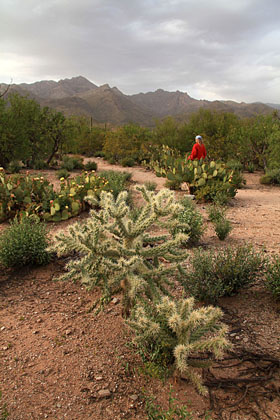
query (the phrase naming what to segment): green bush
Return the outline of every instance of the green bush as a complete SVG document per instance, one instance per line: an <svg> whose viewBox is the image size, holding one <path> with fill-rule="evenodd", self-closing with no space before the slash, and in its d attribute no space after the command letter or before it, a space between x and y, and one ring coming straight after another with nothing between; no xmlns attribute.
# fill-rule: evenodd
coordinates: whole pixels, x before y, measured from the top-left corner
<svg viewBox="0 0 280 420"><path fill-rule="evenodd" d="M173 190L177 191L180 190L181 186L181 181L175 180L171 180L167 179L164 185L166 186L164 187L171 189L169 190Z"/></svg>
<svg viewBox="0 0 280 420"><path fill-rule="evenodd" d="M105 157L105 153L102 151L97 151L94 153L94 157L99 157L104 158Z"/></svg>
<svg viewBox="0 0 280 420"><path fill-rule="evenodd" d="M111 158L108 158L108 163L112 165L116 164L117 162L116 158L113 157L109 157Z"/></svg>
<svg viewBox="0 0 280 420"><path fill-rule="evenodd" d="M144 183L145 188L149 191L155 191L157 187L157 184L156 183L151 181L148 181Z"/></svg>
<svg viewBox="0 0 280 420"><path fill-rule="evenodd" d="M135 164L135 160L131 157L125 157L123 158L119 161L119 162L121 166L126 167L133 167Z"/></svg>
<svg viewBox="0 0 280 420"><path fill-rule="evenodd" d="M107 191L111 191L113 194L114 198L117 198L118 194L122 191L126 190L128 186L128 183L132 176L132 174L127 172L121 172L109 170L105 171L101 171L99 174L98 172L99 177L104 178L108 183L107 187Z"/></svg>
<svg viewBox="0 0 280 420"><path fill-rule="evenodd" d="M97 163L93 161L89 161L84 165L84 169L87 171L96 171L97 169Z"/></svg>
<svg viewBox="0 0 280 420"><path fill-rule="evenodd" d="M219 204L224 205L228 203L230 199L234 197L236 193L236 187L229 183L230 182L225 183L221 181L215 181L217 182L210 183L198 189L194 192L195 196L198 201L209 202L214 202Z"/></svg>
<svg viewBox="0 0 280 420"><path fill-rule="evenodd" d="M22 163L16 160L12 161L8 164L7 171L12 174L14 174L19 173L22 168Z"/></svg>
<svg viewBox="0 0 280 420"><path fill-rule="evenodd" d="M214 224L215 231L217 235L220 240L225 240L225 239L228 235L232 229L232 225L230 221L228 219L227 220L225 215L226 209L220 206L216 205L211 205L208 209L208 213L210 221Z"/></svg>
<svg viewBox="0 0 280 420"><path fill-rule="evenodd" d="M67 169L63 168L59 170L56 173L56 177L59 179L63 178L67 179L70 175L70 174Z"/></svg>
<svg viewBox="0 0 280 420"><path fill-rule="evenodd" d="M228 236L232 229L232 225L230 221L228 219L224 218L225 219L221 219L215 223L215 232L217 236L220 240L225 240L227 236Z"/></svg>
<svg viewBox="0 0 280 420"><path fill-rule="evenodd" d="M63 157L63 161L61 165L61 168L66 169L71 172L72 171L75 169L83 169L84 167L83 163L83 159L81 158L65 156Z"/></svg>
<svg viewBox="0 0 280 420"><path fill-rule="evenodd" d="M203 222L203 216L196 207L193 201L189 197L185 197L179 202L183 206L183 210L177 215L177 220L189 228L183 227L185 228L178 227L173 231L176 233L181 232L189 235L189 238L185 245L190 245L192 246L197 245L205 229Z"/></svg>
<svg viewBox="0 0 280 420"><path fill-rule="evenodd" d="M254 173L256 169L255 165L253 164L255 163L249 162L247 166L247 169L249 173Z"/></svg>
<svg viewBox="0 0 280 420"><path fill-rule="evenodd" d="M231 183L236 189L240 189L241 188L245 185L246 185L246 181L242 173L243 172L235 171L234 171L232 175L231 182Z"/></svg>
<svg viewBox="0 0 280 420"><path fill-rule="evenodd" d="M214 222L214 229L218 239L222 241L226 239L233 228L231 223L228 219L224 218L222 218Z"/></svg>
<svg viewBox="0 0 280 420"><path fill-rule="evenodd" d="M45 225L39 222L39 219L35 216L29 218L25 217L20 221L16 219L11 222L11 226L2 233L0 237L0 263L6 267L19 267L31 264L32 265L41 265L46 264L49 260L49 255L46 250L48 243Z"/></svg>
<svg viewBox="0 0 280 420"><path fill-rule="evenodd" d="M233 160L229 160L226 164L226 167L231 170L241 172L243 169L243 165L240 161L232 159Z"/></svg>
<svg viewBox="0 0 280 420"><path fill-rule="evenodd" d="M266 275L265 277L266 281L266 285L267 287L276 298L280 298L280 257L278 256L274 256L272 260L267 265Z"/></svg>
<svg viewBox="0 0 280 420"><path fill-rule="evenodd" d="M202 301L216 303L217 299L223 296L230 296L234 294L241 288L245 286L250 285L263 270L265 265L265 259L262 253L257 253L250 244L235 248L229 247L223 250L216 251L203 251L202 249L196 250L191 258L191 268L187 270L182 270L182 283L187 293Z"/></svg>
<svg viewBox="0 0 280 420"><path fill-rule="evenodd" d="M280 184L280 168L274 168L276 169L271 169L266 171L265 175L263 175L260 179L260 183L263 184Z"/></svg>
<svg viewBox="0 0 280 420"><path fill-rule="evenodd" d="M31 166L33 169L38 170L47 169L48 167L48 165L44 160L40 159L39 160L35 160L32 164Z"/></svg>

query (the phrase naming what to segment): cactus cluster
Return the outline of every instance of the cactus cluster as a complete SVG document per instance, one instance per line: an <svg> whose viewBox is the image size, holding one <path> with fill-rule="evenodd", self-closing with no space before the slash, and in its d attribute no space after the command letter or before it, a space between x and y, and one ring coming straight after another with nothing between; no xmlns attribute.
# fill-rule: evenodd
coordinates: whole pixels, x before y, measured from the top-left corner
<svg viewBox="0 0 280 420"><path fill-rule="evenodd" d="M91 173L85 172L71 180L60 179L60 190L54 199L50 201L48 211L45 212L43 216L45 221L53 221L58 222L62 220L66 220L77 215L81 212L86 209L86 203L84 199L87 196L99 197L102 190L108 189L108 181L104 178L98 177L93 170Z"/></svg>
<svg viewBox="0 0 280 420"><path fill-rule="evenodd" d="M91 195L96 197L100 196L101 191L109 189L108 181L102 177L98 177L93 171L90 173L85 172L71 180L60 179L60 187L59 191L55 191L52 184L43 177L33 177L28 173L25 175L14 175L8 176L2 168L0 168L0 222L18 215L25 215L36 214L46 221L53 221L58 222L72 217L77 215L87 207L84 198Z"/></svg>
<svg viewBox="0 0 280 420"><path fill-rule="evenodd" d="M63 280L80 281L89 288L100 287L103 293L99 301L101 305L111 300L113 294L121 292L123 300L123 316L132 316L128 322L136 337L136 343L152 356L157 355L160 365L172 363L179 375L185 374L201 393L206 393L206 388L202 385L201 376L192 368L209 366L209 351L216 357L222 357L223 351L229 344L226 339L227 327L220 322L222 315L221 309L211 307L196 309L194 305L194 299L174 299L170 296L175 285L174 280L182 271L181 263L187 259L187 252L180 246L188 239L188 235L178 232L178 227L186 231L187 226L176 217L183 209L182 205L176 200L174 192L164 189L157 193L138 187L145 203L136 214L127 203L127 191L122 191L115 199L113 194L102 190L99 205L99 212L94 207L90 212L91 217L82 223L78 222L68 227L68 232L58 233L55 237L55 242L49 249L59 255L67 255L74 251L77 257L66 264L66 272L58 279ZM96 205L96 200L91 196L85 199ZM152 233L160 227L161 235ZM206 352L206 358L201 355Z"/></svg>
<svg viewBox="0 0 280 420"><path fill-rule="evenodd" d="M181 183L187 183L192 193L196 194L200 189L206 186L216 184L216 183L221 184L228 189L230 189L229 195L233 196L235 195L234 186L232 183L233 175L233 171L226 168L226 165L220 162L210 161L212 162L205 162L202 158L200 161L196 160L192 161L179 156L165 145L162 149L162 153L161 158L155 161L151 159L150 166L155 172L158 177L166 177L170 184L178 186L180 188Z"/></svg>
<svg viewBox="0 0 280 420"><path fill-rule="evenodd" d="M47 180L42 177L31 177L27 172L27 176L19 175L13 175L9 176L5 174L3 168L0 168L0 222L13 217L18 214L41 214L47 207L50 200L54 199L55 193L52 186Z"/></svg>

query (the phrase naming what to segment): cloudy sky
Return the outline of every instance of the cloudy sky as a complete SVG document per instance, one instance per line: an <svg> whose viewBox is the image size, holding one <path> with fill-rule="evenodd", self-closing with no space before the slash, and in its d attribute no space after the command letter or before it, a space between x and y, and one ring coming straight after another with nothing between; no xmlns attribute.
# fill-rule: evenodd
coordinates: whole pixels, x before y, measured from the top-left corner
<svg viewBox="0 0 280 420"><path fill-rule="evenodd" d="M42 80L55 80L83 75L98 86L107 83L111 86L116 86L124 93L129 94L151 91L161 88L169 91L180 90L197 99L231 99L236 101L280 103L280 0L275 0L0 0L0 82L8 84L12 78L13 83L32 82Z"/></svg>

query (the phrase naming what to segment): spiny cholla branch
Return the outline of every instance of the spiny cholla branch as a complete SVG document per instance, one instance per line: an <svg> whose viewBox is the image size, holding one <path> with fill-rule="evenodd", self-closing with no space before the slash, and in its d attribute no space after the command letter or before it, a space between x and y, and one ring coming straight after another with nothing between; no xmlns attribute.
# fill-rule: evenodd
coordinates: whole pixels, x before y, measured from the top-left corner
<svg viewBox="0 0 280 420"><path fill-rule="evenodd" d="M88 220L82 224L78 223L71 226L66 234L60 233L55 236L55 242L51 249L60 256L75 251L79 257L69 262L66 267L68 272L60 278L67 280L81 281L89 287L100 286L107 298L122 288L124 297L125 309L127 314L139 295L144 294L150 298L159 297L161 293L168 293L165 287L169 282L168 276L175 274L178 263L186 259L186 252L180 249L180 245L189 237L181 233L172 236L171 230L174 226L174 215L181 211L182 207L176 200L174 193L169 190L162 190L156 194L143 188L139 188L145 203L136 220L132 214L132 210L127 203L127 191L121 192L115 200L111 193L102 192L99 204L101 208L99 211L92 209ZM170 230L157 237L149 232L161 223L163 218L166 227L169 221ZM95 197L87 197L88 203L95 204Z"/></svg>
<svg viewBox="0 0 280 420"><path fill-rule="evenodd" d="M215 358L219 358L223 357L224 350L231 345L225 337L228 331L227 326L220 321L223 314L221 310L212 306L194 309L194 298L182 299L175 301L165 295L158 304L154 306L140 305L137 306L131 319L126 321L135 334L135 343L145 348L148 352L157 346L157 351L163 354L169 353L174 356L174 364L179 373L187 376L192 382L200 393L204 394L208 391L202 384L201 376L193 370L193 366L202 368L209 365L211 361L210 355L208 360L200 360L202 353L206 353L210 352Z"/></svg>

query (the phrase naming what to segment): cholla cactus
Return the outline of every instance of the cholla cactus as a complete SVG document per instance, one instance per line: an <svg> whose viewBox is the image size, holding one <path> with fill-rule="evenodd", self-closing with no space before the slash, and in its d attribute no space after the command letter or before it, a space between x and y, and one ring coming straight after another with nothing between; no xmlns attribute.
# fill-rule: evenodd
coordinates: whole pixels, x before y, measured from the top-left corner
<svg viewBox="0 0 280 420"><path fill-rule="evenodd" d="M174 274L177 264L187 257L184 251L179 247L188 237L184 234L180 233L172 237L170 232L174 230L174 217L182 208L171 191L163 190L156 194L143 188L139 188L146 203L143 207L136 220L132 217L132 210L127 204L127 191L121 192L115 201L111 193L102 192L99 204L101 211L91 209L91 216L84 224L76 223L69 228L68 234L60 233L55 237L56 241L51 249L59 255L67 254L72 251L76 251L80 257L70 261L66 267L68 272L60 278L66 280L81 281L89 287L99 286L103 289L104 297L108 298L118 290L122 290L125 316L129 313L129 309L133 306L137 297L144 294L150 299L163 293L167 294L166 285L170 283L167 278ZM158 224L166 229L166 235L153 236L148 232ZM86 197L90 203L94 205L94 197Z"/></svg>
<svg viewBox="0 0 280 420"><path fill-rule="evenodd" d="M211 363L210 351L217 358L221 358L225 348L230 347L230 343L226 340L226 334L228 330L227 326L219 321L223 314L221 310L212 306L198 308L194 309L194 298L182 299L176 302L165 295L158 304L154 306L137 305L131 320L126 321L135 334L135 342L150 353L156 349L157 354L166 359L169 353L169 361L173 361L176 371L181 375L186 375L201 394L207 394L207 389L202 384L201 376L192 368L197 367L209 367ZM206 351L208 359L202 359L202 356Z"/></svg>

